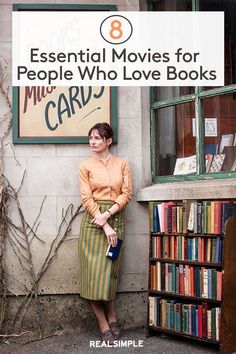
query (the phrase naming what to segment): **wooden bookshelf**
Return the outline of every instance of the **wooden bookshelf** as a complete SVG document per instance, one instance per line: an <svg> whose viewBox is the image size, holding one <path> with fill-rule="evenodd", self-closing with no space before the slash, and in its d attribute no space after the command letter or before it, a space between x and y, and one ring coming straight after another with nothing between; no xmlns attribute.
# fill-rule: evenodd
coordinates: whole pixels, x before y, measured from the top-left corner
<svg viewBox="0 0 236 354"><path fill-rule="evenodd" d="M195 261L181 260L175 259L175 260L168 258L162 258L150 257L150 261L155 261L153 262L160 261L164 263L177 263L193 265L199 266L212 267L216 268L214 267L222 268L222 263L208 262L201 262Z"/></svg>
<svg viewBox="0 0 236 354"><path fill-rule="evenodd" d="M209 238L214 237L212 238L219 237L224 237L220 234L209 234L203 233L205 234L195 233L158 233L152 232L152 236L156 237L161 236L177 236L194 237L205 237Z"/></svg>
<svg viewBox="0 0 236 354"><path fill-rule="evenodd" d="M236 217L232 216L226 222L223 234L189 233L153 232L153 226L150 225L149 252L149 289L148 294L150 299L148 309L148 330L153 334L158 333L164 333L177 336L188 339L196 340L200 342L219 346L220 354L228 354L236 351L236 303L235 299L236 291ZM165 291L161 283L161 291L153 288L151 268L159 262L159 267L163 267L167 263L176 268L180 265L190 267L207 268L209 272L222 272L222 293L220 299L189 295L172 291ZM176 236L181 236L185 238L193 237L210 238L220 238L222 241L223 252L221 262L205 262L193 260L189 260L173 259L169 257L154 257L152 253L152 238L161 236L169 237ZM212 321L212 323L206 322L206 324L209 328L215 324L214 329L210 328L210 333L215 332L210 337L208 332L201 336L196 335L190 331L199 333L199 329L194 328L194 331L188 327L188 333L184 330L182 320L184 320L184 309L189 308L189 316L187 327L192 320L195 326L198 320L193 316L191 321L191 311L196 311L197 317L199 309L204 306L207 313ZM177 328L181 328L179 331L170 327L170 321L167 326L160 322L160 316L162 316L163 304L170 307L164 307L164 312L167 308L165 316L169 316L169 312L170 308L175 309L180 306L182 313L178 315L181 316ZM155 311L159 311L158 316L154 311L154 317L159 316L155 325L150 324L149 312L150 301L157 303ZM171 320L176 322L177 314L177 309L175 313L170 315ZM166 282L166 274L159 280L159 286L162 281ZM196 278L194 285L199 281L203 282L202 278ZM216 331L218 336L218 327L219 329L219 341L215 335ZM219 317L219 321L215 320L216 312ZM174 281L178 281L174 275ZM160 278L160 271L157 276ZM149 222L153 222L151 217ZM170 275L167 271L167 277ZM171 327L174 326L172 321ZM151 316L153 320L153 312Z"/></svg>
<svg viewBox="0 0 236 354"><path fill-rule="evenodd" d="M193 335L187 334L180 332L179 332L172 330L163 328L159 326L154 327L152 326L148 326L148 329L151 331L162 332L164 333L173 335L178 336L195 340L205 343L213 344L215 345L219 345L219 342L217 341L209 340L205 338L201 338Z"/></svg>
<svg viewBox="0 0 236 354"><path fill-rule="evenodd" d="M150 290L149 289L149 293L153 295L157 295L160 296L160 295L166 298L178 299L193 300L196 302L205 302L212 303L220 305L222 301L220 300L212 299L208 298L204 298L195 296L191 296L177 293L164 291Z"/></svg>

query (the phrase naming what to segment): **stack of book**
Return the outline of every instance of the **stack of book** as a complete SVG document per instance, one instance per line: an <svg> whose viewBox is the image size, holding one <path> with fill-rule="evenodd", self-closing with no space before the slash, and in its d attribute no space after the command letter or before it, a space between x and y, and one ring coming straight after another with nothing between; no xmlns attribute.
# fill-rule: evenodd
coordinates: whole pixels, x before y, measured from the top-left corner
<svg viewBox="0 0 236 354"><path fill-rule="evenodd" d="M219 341L220 322L221 310L219 307L214 307L204 302L197 304L188 304L179 302L175 300L171 300L149 296L149 325L154 326L161 327L172 331L179 332L189 335L211 340L212 341Z"/></svg>
<svg viewBox="0 0 236 354"><path fill-rule="evenodd" d="M236 215L236 203L229 201L205 201L187 200L189 201L176 202L150 203L150 224L152 228L151 232L158 233L183 233L192 232L194 233L223 234L226 220L230 217Z"/></svg>
<svg viewBox="0 0 236 354"><path fill-rule="evenodd" d="M222 293L222 271L212 268L179 264L173 263L163 263L159 261L150 265L150 289L163 292L169 292L195 297L199 297L221 301Z"/></svg>
<svg viewBox="0 0 236 354"><path fill-rule="evenodd" d="M236 171L236 134L221 134L220 144L205 144L206 162L206 172L232 171Z"/></svg>
<svg viewBox="0 0 236 354"><path fill-rule="evenodd" d="M178 260L185 260L201 262L205 262L222 263L222 250L223 240L219 237L200 237L174 236L167 236L163 235L161 236L152 236L151 241L151 257L167 259Z"/></svg>

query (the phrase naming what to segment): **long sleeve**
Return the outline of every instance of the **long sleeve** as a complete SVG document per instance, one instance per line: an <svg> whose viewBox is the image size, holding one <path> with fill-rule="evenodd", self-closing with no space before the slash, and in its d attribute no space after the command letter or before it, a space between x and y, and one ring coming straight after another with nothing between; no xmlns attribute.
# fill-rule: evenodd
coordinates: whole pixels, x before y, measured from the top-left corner
<svg viewBox="0 0 236 354"><path fill-rule="evenodd" d="M123 177L123 181L121 189L121 192L115 200L115 203L119 204L120 208L120 209L124 208L126 204L128 204L131 198L132 194L132 183L131 172L128 161L125 161L124 166L122 173Z"/></svg>
<svg viewBox="0 0 236 354"><path fill-rule="evenodd" d="M86 168L86 167L81 164L79 168L80 189L80 190L82 201L82 203L85 209L93 216L99 211L99 207L97 203L94 200L91 187L89 181L89 172Z"/></svg>

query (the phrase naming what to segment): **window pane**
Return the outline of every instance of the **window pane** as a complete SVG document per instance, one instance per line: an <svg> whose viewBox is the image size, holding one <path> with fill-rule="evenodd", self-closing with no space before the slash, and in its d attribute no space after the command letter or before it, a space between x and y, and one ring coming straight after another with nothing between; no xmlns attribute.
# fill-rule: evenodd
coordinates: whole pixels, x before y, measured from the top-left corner
<svg viewBox="0 0 236 354"><path fill-rule="evenodd" d="M180 96L187 95L191 93L194 93L194 87L155 87L154 90L154 101L159 101L169 99ZM192 1L190 0L162 0L160 1L156 1L153 5L153 11L191 11L192 9Z"/></svg>
<svg viewBox="0 0 236 354"><path fill-rule="evenodd" d="M200 5L200 11L224 11L225 21L225 85L236 84L236 68L235 64L236 56L236 23L235 19L236 7L236 0L200 0L199 7ZM205 87L204 90L210 89L210 87Z"/></svg>
<svg viewBox="0 0 236 354"><path fill-rule="evenodd" d="M154 87L154 101L160 101L173 98L180 96L188 95L192 93L194 93L194 87Z"/></svg>
<svg viewBox="0 0 236 354"><path fill-rule="evenodd" d="M235 139L236 127L236 94L227 94L203 100L203 111L205 119L205 128L204 149L207 162L206 163L206 172L215 172L236 170L236 143Z"/></svg>
<svg viewBox="0 0 236 354"><path fill-rule="evenodd" d="M192 102L160 109L155 111L156 125L156 144L157 152L156 167L157 175L161 176L168 175L192 174L196 172L196 141L193 135L192 122L194 115L194 104Z"/></svg>

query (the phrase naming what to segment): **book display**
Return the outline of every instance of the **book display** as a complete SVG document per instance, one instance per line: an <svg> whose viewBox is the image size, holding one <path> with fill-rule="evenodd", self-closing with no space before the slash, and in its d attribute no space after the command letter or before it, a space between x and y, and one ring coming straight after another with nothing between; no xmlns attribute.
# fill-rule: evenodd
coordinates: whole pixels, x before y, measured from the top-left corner
<svg viewBox="0 0 236 354"><path fill-rule="evenodd" d="M205 159L205 163L206 173L211 173L225 171L236 171L236 134L226 134L221 136L220 140L220 144L206 144L204 147ZM174 170L172 175L185 175L192 174L196 173L196 155L191 155L193 156L181 157L176 158Z"/></svg>
<svg viewBox="0 0 236 354"><path fill-rule="evenodd" d="M148 327L149 331L156 332L164 332L212 344L219 345L222 354L230 353L236 350L235 330L236 326L236 305L233 300L232 294L236 294L236 254L234 250L235 244L236 216L236 202L231 200L185 200L181 201L157 202L149 202L150 230L149 257Z"/></svg>

